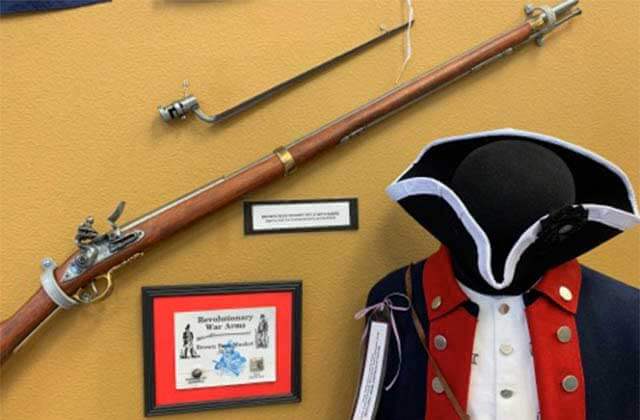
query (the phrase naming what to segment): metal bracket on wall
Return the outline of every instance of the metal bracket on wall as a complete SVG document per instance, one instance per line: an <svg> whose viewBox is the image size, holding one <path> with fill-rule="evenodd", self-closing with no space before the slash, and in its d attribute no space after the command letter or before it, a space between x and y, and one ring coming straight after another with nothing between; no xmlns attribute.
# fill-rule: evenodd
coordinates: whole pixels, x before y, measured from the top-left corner
<svg viewBox="0 0 640 420"><path fill-rule="evenodd" d="M326 61L317 65L250 98L217 114L210 115L202 111L199 102L195 96L188 94L187 89L188 84L185 83L185 93L183 98L175 101L165 106L159 106L158 110L162 119L167 123L175 119L186 119L187 115L192 112L201 120L207 123L217 123L230 118L285 90L295 84L300 82L381 41L388 38L401 31L411 26L414 22L413 19L390 29L385 29L381 26L383 33L359 45L341 53Z"/></svg>

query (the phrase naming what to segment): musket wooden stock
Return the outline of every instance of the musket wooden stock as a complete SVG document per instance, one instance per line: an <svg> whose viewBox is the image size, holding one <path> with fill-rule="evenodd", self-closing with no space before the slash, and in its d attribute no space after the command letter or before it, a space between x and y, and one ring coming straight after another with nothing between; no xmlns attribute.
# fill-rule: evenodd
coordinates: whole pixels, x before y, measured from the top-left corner
<svg viewBox="0 0 640 420"><path fill-rule="evenodd" d="M544 13L540 13L519 26L485 43L406 83L312 133L290 144L287 149L299 167L319 154L360 133L366 128L428 94L511 52L516 47L526 43L541 33L545 25ZM240 198L244 195L283 176L285 171L282 160L272 153L218 182L213 182L151 213L129 223L122 228L124 233L134 229L144 231L143 238L103 261L96 264L69 281L62 282L62 275L78 253L72 254L53 274L64 291L71 295L86 286L97 277L131 257L146 250L158 242L169 237L186 226ZM41 287L33 296L8 319L0 323L0 355L2 363L7 360L17 346L44 321L57 307Z"/></svg>

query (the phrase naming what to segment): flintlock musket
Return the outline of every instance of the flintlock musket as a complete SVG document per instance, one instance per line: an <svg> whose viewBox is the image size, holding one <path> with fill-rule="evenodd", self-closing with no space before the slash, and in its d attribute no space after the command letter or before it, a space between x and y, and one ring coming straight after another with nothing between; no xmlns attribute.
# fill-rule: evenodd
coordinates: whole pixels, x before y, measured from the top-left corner
<svg viewBox="0 0 640 420"><path fill-rule="evenodd" d="M291 174L297 166L304 164L320 153L347 141L387 117L422 98L499 59L509 55L520 47L535 41L540 47L548 33L582 12L576 7L578 0L567 0L555 6L525 6L526 20L522 24L485 42L480 45L397 87L383 95L286 146L279 147L270 154L232 173L209 183L151 212L120 226L116 223L123 210L125 203L120 203L109 219L112 230L100 235L93 227L93 218L88 218L79 226L76 238L77 250L58 267L50 257L42 261L41 288L9 318L0 324L0 360L3 364L15 350L41 325L60 308L69 309L79 304L93 302L102 298L111 290L111 271L140 255L150 247L206 215L283 176ZM101 291L95 283L98 278L106 278L106 285Z"/></svg>

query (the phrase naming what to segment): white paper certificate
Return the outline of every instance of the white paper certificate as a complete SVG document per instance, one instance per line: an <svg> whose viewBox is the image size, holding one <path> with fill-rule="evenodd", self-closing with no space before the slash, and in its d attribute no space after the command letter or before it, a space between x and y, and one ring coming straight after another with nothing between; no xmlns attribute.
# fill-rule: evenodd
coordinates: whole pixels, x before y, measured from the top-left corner
<svg viewBox="0 0 640 420"><path fill-rule="evenodd" d="M259 307L243 309L228 309L192 312L175 312L174 319L176 389L184 389L268 382L276 382L276 307Z"/></svg>

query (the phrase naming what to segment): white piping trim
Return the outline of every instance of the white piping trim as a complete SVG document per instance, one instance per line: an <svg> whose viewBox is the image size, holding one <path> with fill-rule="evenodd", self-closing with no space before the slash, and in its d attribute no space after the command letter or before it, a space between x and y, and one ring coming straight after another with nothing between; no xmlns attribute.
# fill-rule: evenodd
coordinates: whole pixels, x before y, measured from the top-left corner
<svg viewBox="0 0 640 420"><path fill-rule="evenodd" d="M509 283L511 283L515 274L515 270L521 258L521 257L528 247L536 241L541 228L541 220L545 219L549 215L545 215L532 224L531 226L524 231L512 247L506 259L504 269L503 275L506 284L506 279L510 279Z"/></svg>
<svg viewBox="0 0 640 420"><path fill-rule="evenodd" d="M640 223L640 218L639 216L612 207L595 204L586 204L582 205L588 212L587 221L597 222L622 231ZM505 279L513 279L517 265L522 255L529 246L535 242L539 233L541 226L541 221L549 216L545 215L532 224L529 228L525 230L518 240L514 244L507 257L505 265L504 274Z"/></svg>
<svg viewBox="0 0 640 420"><path fill-rule="evenodd" d="M432 195L437 196L443 199L449 204L471 236L476 246L477 252L477 260L478 268L483 278L494 288L499 289L501 285L495 281L491 268L491 248L489 240L486 234L471 214L457 194L447 186L436 179L424 177L416 177L394 183L387 187L386 191L389 196L397 202L407 197L417 195Z"/></svg>
<svg viewBox="0 0 640 420"><path fill-rule="evenodd" d="M640 223L640 216L613 207L596 204L584 204L583 207L589 211L587 220L601 223L617 229L623 231L632 227L635 225Z"/></svg>
<svg viewBox="0 0 640 420"><path fill-rule="evenodd" d="M394 182L398 181L431 149L442 144L456 141L475 140L481 138L500 136L506 136L519 137L530 140L535 140L556 145L584 156L604 166L616 175L624 183L634 215L640 215L637 205L634 191L627 175L615 164L589 150L554 137L542 134L510 128L499 129L442 138L434 141L424 148L418 156L413 162Z"/></svg>
<svg viewBox="0 0 640 420"><path fill-rule="evenodd" d="M478 270L488 284L498 290L504 289L512 283L516 267L526 249L537 239L537 235L540 229L540 221L545 219L548 215L542 217L523 232L510 251L506 260L502 283L497 283L491 268L491 257L492 251L489 239L457 194L443 183L433 178L425 177L417 177L400 180L431 148L443 143L503 135L516 136L554 144L583 155L605 166L619 177L625 185L633 213L628 212L609 206L594 204L584 204L583 207L588 210L588 220L604 224L622 231L636 224L640 223L640 219L633 189L627 176L619 167L594 153L556 138L535 133L511 129L501 129L459 136L449 137L435 141L425 148L414 161L386 190L387 194L395 201L399 201L407 197L417 195L432 195L440 197L451 206L471 236L476 246L478 258Z"/></svg>
<svg viewBox="0 0 640 420"><path fill-rule="evenodd" d="M522 255L529 246L536 241L541 225L540 221L548 217L548 215L543 216L526 229L515 243L507 256L502 284L496 281L491 268L491 257L492 251L489 239L457 194L444 184L436 179L424 177L416 177L393 183L386 190L387 194L396 202L410 196L421 195L432 195L442 198L449 204L471 236L476 246L478 270L488 284L498 290L504 289L512 283L516 268ZM586 204L582 206L588 211L588 220L606 225L622 231L640 223L640 218L636 215L608 206L593 204Z"/></svg>

